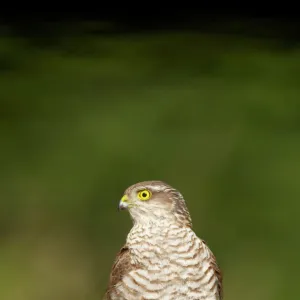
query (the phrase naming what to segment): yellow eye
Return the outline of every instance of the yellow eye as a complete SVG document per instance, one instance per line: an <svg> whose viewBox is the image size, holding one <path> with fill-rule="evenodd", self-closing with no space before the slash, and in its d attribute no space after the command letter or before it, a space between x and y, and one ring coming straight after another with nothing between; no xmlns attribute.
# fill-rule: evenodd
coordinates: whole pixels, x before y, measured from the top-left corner
<svg viewBox="0 0 300 300"><path fill-rule="evenodd" d="M138 193L138 198L143 201L144 201L148 200L151 196L151 192L147 190L143 190Z"/></svg>

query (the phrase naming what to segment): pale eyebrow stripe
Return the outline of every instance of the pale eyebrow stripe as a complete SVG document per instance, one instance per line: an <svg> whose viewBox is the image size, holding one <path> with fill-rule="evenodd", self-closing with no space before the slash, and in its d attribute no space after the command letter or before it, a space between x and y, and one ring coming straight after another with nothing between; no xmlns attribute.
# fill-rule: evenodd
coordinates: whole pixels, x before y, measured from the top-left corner
<svg viewBox="0 0 300 300"><path fill-rule="evenodd" d="M161 191L161 187L159 186L151 186L151 188L149 188L155 191Z"/></svg>

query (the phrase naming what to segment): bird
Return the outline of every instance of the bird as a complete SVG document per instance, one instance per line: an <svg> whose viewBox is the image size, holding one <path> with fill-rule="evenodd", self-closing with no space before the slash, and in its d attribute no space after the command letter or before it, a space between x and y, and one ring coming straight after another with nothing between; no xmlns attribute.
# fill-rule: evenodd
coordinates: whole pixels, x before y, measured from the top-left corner
<svg viewBox="0 0 300 300"><path fill-rule="evenodd" d="M163 181L157 180L139 182L128 187L121 198L118 206L119 210L128 210L133 225L128 235L125 243L118 253L113 263L104 297L105 300L159 300L223 300L222 274L215 257L205 241L198 237L193 230L191 216L184 198L179 191Z"/></svg>

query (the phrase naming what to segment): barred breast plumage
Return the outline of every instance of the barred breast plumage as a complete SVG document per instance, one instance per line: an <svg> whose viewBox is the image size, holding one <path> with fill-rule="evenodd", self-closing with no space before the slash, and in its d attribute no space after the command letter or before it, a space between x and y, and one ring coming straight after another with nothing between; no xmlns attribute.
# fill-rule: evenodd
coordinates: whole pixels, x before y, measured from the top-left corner
<svg viewBox="0 0 300 300"><path fill-rule="evenodd" d="M156 211L150 219L146 217L142 220L136 222L128 235L125 247L123 247L113 268L111 280L111 286L107 293L107 299L115 300L119 299L130 300L140 300L144 299L161 300L178 300L189 299L218 300L222 299L222 284L221 275L214 256L204 241L197 237L191 227L178 221L178 218L167 216L160 212Z"/></svg>

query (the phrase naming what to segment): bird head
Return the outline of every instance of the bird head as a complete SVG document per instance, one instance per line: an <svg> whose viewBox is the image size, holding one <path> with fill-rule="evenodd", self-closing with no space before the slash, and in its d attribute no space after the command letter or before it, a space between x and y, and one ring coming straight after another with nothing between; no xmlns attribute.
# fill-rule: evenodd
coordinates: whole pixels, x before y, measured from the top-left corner
<svg viewBox="0 0 300 300"><path fill-rule="evenodd" d="M128 210L132 218L134 223L147 223L151 222L152 224L159 223L165 220L169 222L175 222L177 225L182 226L191 227L192 225L191 218L184 199L180 192L169 185L161 181L144 181L133 185L127 188L119 203L119 210Z"/></svg>

